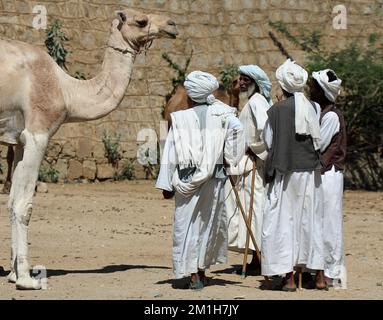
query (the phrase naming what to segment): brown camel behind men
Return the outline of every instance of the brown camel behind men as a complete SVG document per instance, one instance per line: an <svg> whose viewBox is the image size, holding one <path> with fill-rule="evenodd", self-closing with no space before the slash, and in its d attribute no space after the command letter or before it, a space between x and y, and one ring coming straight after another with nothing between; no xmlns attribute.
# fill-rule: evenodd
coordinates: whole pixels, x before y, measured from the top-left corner
<svg viewBox="0 0 383 320"><path fill-rule="evenodd" d="M185 89L183 85L179 84L176 88L174 93L168 101L165 107L164 112L164 118L171 126L171 119L170 114L173 112L187 109L192 107L192 102L188 97ZM239 81L239 75L233 79L231 87L226 91L222 85L214 92L214 96L225 104L229 105L238 109L239 105L239 96L240 92Z"/></svg>

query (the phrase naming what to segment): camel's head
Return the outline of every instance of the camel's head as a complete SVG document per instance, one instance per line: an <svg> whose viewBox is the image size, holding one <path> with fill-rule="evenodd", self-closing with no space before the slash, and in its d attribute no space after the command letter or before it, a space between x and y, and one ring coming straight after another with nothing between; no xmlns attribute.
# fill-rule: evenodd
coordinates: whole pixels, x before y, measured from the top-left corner
<svg viewBox="0 0 383 320"><path fill-rule="evenodd" d="M158 38L168 38L175 39L178 33L175 22L166 17L153 14L145 14L129 9L117 11L117 19L113 21L112 27L116 28L120 32L123 39L131 48L138 50L155 39Z"/></svg>

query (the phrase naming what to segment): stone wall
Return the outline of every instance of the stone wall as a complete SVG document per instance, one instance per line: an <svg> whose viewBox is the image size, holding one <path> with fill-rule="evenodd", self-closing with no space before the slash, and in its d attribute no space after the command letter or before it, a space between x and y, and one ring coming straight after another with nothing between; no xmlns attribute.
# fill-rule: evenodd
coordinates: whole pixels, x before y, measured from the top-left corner
<svg viewBox="0 0 383 320"><path fill-rule="evenodd" d="M99 120L85 123L63 125L53 138L49 147L44 165L53 165L60 173L60 180L88 179L89 180L110 178L115 170L107 162L101 137L105 131L110 135L118 134L121 138L120 149L123 158L120 166L136 158L137 148L143 142L137 142L137 133L144 128L154 128L157 132L166 95L172 90L171 79L174 75L161 56L165 51L177 62L182 65L192 48L194 53L190 69L201 69L217 75L225 64L244 64L255 63L263 67L275 84L275 70L285 59L273 44L268 35L269 30L268 21L283 21L292 30L297 31L302 27L321 30L325 36L324 44L336 50L352 40L362 43L366 41L366 35L372 32L382 31L382 0L355 0L341 1L347 7L348 26L346 30L335 30L332 26L334 15L332 10L340 1L294 0L181 0L88 0L52 1L0 0L0 36L24 41L44 47L45 31L32 29L33 7L38 4L46 6L48 13L48 24L58 18L63 26L63 30L70 40L68 46L71 52L68 56L68 65L70 74L80 70L89 78L97 74L100 68L110 25L115 10L129 7L149 13L166 14L177 23L180 34L177 40L163 40L155 42L148 52L139 56L135 64L132 81L119 108L106 117ZM304 53L285 40L279 39L298 63L304 63ZM142 179L146 176L142 166L135 161L136 176ZM3 172L6 170L6 149L2 147L1 152Z"/></svg>

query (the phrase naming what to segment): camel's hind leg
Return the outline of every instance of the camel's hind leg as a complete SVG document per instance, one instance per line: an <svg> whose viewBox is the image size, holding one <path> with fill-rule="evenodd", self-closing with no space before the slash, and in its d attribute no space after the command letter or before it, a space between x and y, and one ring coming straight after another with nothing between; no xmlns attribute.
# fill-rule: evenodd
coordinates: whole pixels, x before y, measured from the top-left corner
<svg viewBox="0 0 383 320"><path fill-rule="evenodd" d="M16 220L13 216L13 210L9 210L10 215L10 219L12 231L11 257L11 265L10 267L11 271L7 278L9 282L15 283L17 279L16 274L16 259L17 245L16 238L17 240L16 231ZM19 144L15 146L15 151L13 163L13 170L11 171L14 171L17 166L18 163L22 160L23 156L23 144Z"/></svg>
<svg viewBox="0 0 383 320"><path fill-rule="evenodd" d="M10 192L12 177L13 168L12 168L14 160L14 153L13 146L11 145L9 145L7 149L7 166L8 164L7 172L7 176L2 190L1 193L5 194L9 194Z"/></svg>
<svg viewBox="0 0 383 320"><path fill-rule="evenodd" d="M28 244L27 235L28 227L32 211L32 202L38 175L39 168L43 158L48 142L48 135L44 133L33 133L25 129L22 133L20 138L24 145L24 150L23 159L18 163L13 176L13 181L8 206L12 221L12 241L13 249L16 253L14 260L16 276L16 289L41 289L41 284L39 280L33 279L30 275L29 265L27 260L28 252Z"/></svg>

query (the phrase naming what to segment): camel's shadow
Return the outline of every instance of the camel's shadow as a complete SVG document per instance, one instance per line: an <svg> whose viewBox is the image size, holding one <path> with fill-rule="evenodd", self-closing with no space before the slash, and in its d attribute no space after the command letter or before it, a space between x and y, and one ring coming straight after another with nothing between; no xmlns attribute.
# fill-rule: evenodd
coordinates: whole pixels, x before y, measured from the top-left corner
<svg viewBox="0 0 383 320"><path fill-rule="evenodd" d="M53 269L47 269L47 276L50 277L61 276L69 274L91 274L95 273L100 274L105 274L110 273L121 272L133 269L171 269L170 267L162 266L135 265L130 265L120 264L118 265L109 265L99 269L93 269L75 270Z"/></svg>

